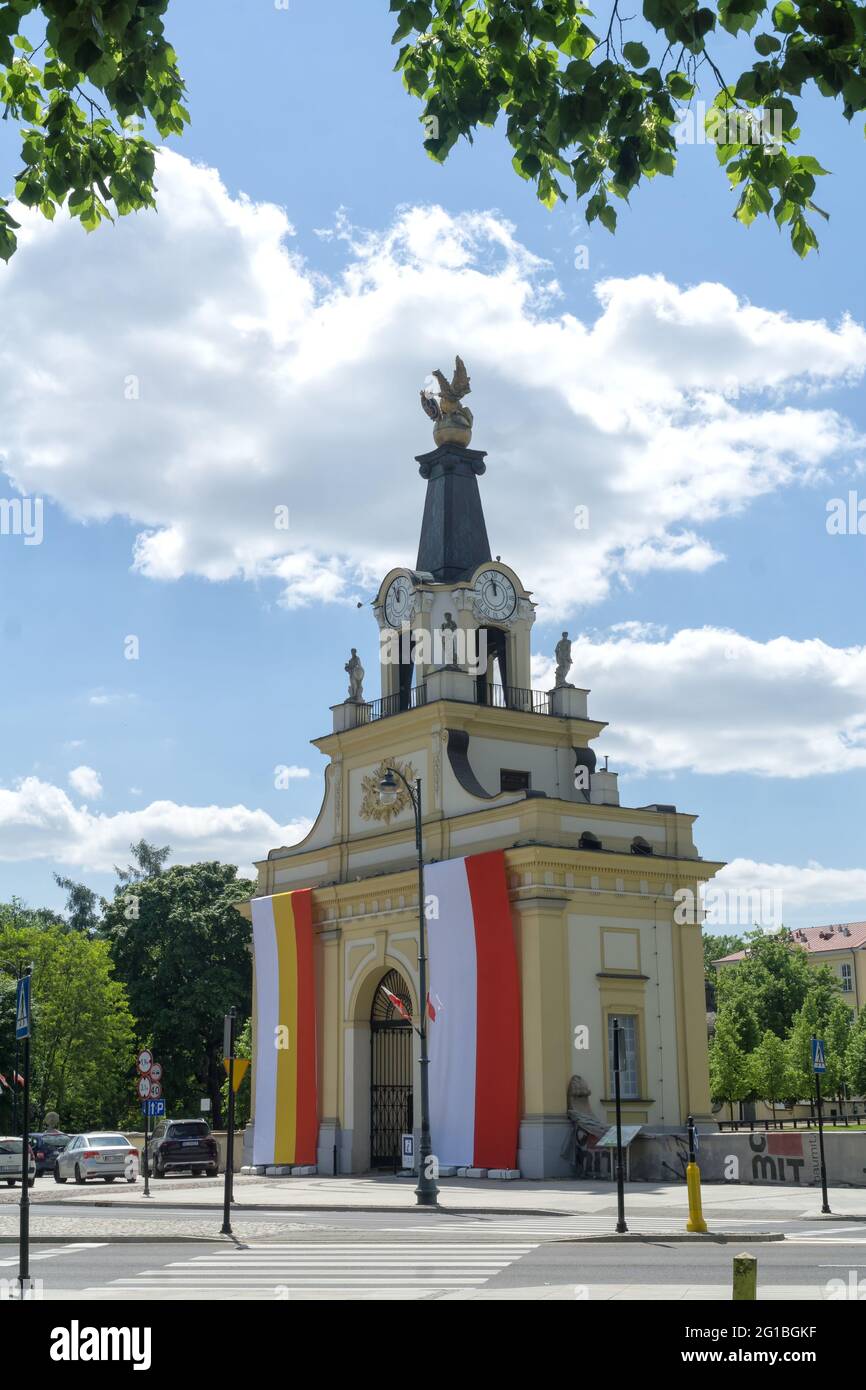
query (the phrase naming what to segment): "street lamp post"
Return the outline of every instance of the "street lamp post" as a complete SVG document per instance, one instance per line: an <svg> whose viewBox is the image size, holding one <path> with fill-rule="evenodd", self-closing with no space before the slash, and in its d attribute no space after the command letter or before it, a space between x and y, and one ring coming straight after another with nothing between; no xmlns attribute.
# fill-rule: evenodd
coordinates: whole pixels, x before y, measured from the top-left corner
<svg viewBox="0 0 866 1390"><path fill-rule="evenodd" d="M420 1018L416 1026L420 1042L421 1092L421 1126L418 1183L416 1189L417 1205L435 1208L438 1204L438 1189L429 1161L432 1151L429 1111L429 1064L427 1030L427 970L422 822L421 778L417 778L413 787L397 769L388 767L379 784L379 797L382 805L392 805L396 800L398 793L395 777L399 778L405 787L414 810L416 837L418 884L419 962L419 1004Z"/></svg>

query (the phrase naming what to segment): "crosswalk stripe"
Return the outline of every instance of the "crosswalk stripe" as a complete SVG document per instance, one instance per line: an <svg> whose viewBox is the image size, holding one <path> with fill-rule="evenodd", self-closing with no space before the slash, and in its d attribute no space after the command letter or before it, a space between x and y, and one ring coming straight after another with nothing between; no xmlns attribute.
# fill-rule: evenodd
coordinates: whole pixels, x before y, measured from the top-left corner
<svg viewBox="0 0 866 1390"><path fill-rule="evenodd" d="M394 1242L361 1243L357 1241L337 1245L321 1242L267 1244L209 1252L158 1268L151 1268L84 1291L85 1295L109 1296L138 1291L143 1295L252 1293L282 1295L320 1292L350 1296L370 1290L382 1297L419 1297L424 1294L479 1287L538 1246L534 1243L415 1244L404 1246Z"/></svg>

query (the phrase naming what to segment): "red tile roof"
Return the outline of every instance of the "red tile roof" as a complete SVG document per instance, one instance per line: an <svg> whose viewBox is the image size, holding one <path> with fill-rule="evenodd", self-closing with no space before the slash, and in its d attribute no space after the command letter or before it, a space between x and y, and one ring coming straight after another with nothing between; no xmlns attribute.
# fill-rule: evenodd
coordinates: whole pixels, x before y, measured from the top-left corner
<svg viewBox="0 0 866 1390"><path fill-rule="evenodd" d="M795 930L791 932L791 944L816 953L866 948L866 922L844 923ZM742 950L721 958L713 963L729 963L743 959L747 953Z"/></svg>

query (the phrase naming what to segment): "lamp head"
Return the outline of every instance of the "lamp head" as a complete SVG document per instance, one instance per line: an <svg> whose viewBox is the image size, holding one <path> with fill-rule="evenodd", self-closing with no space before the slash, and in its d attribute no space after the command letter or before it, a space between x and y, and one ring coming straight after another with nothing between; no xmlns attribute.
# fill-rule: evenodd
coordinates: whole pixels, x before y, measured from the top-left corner
<svg viewBox="0 0 866 1390"><path fill-rule="evenodd" d="M396 801L399 789L392 770L388 769L385 774L381 779L379 785L379 801L382 806L388 806L393 805Z"/></svg>

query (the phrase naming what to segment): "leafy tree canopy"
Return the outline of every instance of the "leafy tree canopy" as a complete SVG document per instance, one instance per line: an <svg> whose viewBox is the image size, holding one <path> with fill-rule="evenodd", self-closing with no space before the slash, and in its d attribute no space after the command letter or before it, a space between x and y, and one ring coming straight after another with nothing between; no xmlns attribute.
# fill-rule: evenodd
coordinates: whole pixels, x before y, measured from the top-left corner
<svg viewBox="0 0 866 1390"><path fill-rule="evenodd" d="M181 133L190 116L183 105L184 87L173 50L164 36L163 16L170 0L0 0L0 104L5 118L20 122L22 166L13 189L20 202L52 220L61 204L91 232L105 219L154 205L155 146L141 133L148 117L162 138ZM8 260L16 249L18 224L8 212L9 199L0 197L0 258ZM22 31L29 20L39 27L36 47Z"/></svg>
<svg viewBox="0 0 866 1390"><path fill-rule="evenodd" d="M785 1038L795 1015L802 1006L807 994L816 987L816 981L823 976L809 965L806 950L792 945L785 930L769 934L758 929L747 933L745 945L748 953L745 959L737 964L720 968L716 976L716 990L718 1006L721 1011L735 999L740 999L756 1019L759 1037L768 1029L781 1038Z"/></svg>
<svg viewBox="0 0 866 1390"><path fill-rule="evenodd" d="M392 41L401 45L396 65L409 92L424 102L425 147L433 158L443 162L461 135L470 141L477 126L492 126L502 112L517 174L534 183L539 199L550 208L572 188L579 199L586 197L585 218L614 232L618 216L612 199L626 200L640 181L676 172L678 109L692 100L702 77L708 76L716 92L705 125L729 181L739 196L733 216L746 226L762 213L789 230L792 247L803 258L817 243L811 214L828 216L813 200L817 178L827 173L813 156L798 152L800 132L797 102L810 87L840 103L846 121L866 107L866 8L854 0L683 0L643 0L639 37L655 39L651 48L627 34L634 15L620 15L619 0L611 0L600 17L578 0L390 0L398 22ZM716 60L719 29L742 37L736 71L723 74Z"/></svg>
<svg viewBox="0 0 866 1390"><path fill-rule="evenodd" d="M222 1064L223 1016L233 1004L242 1018L251 1012L251 962L248 925L232 904L253 894L254 883L237 877L235 867L212 862L171 868L131 884L118 883L113 900L105 903L100 932L109 941L119 977L125 982L139 1030L138 1042L151 1046L164 1068L166 1100L173 1112L196 1111L202 1093L211 1097L215 1125L221 1123L220 1090L224 1076Z"/></svg>
<svg viewBox="0 0 866 1390"><path fill-rule="evenodd" d="M22 926L0 925L0 963L7 968L32 963L33 1035L31 1049L32 1087L32 1128L37 1129L47 1111L56 1110L65 1129L116 1125L127 1111L133 1060L133 1021L124 987L116 977L107 943L53 924ZM0 973L0 1069L9 1076L14 1054L15 981ZM11 1095L3 1091L0 1125L7 1133L11 1118Z"/></svg>

